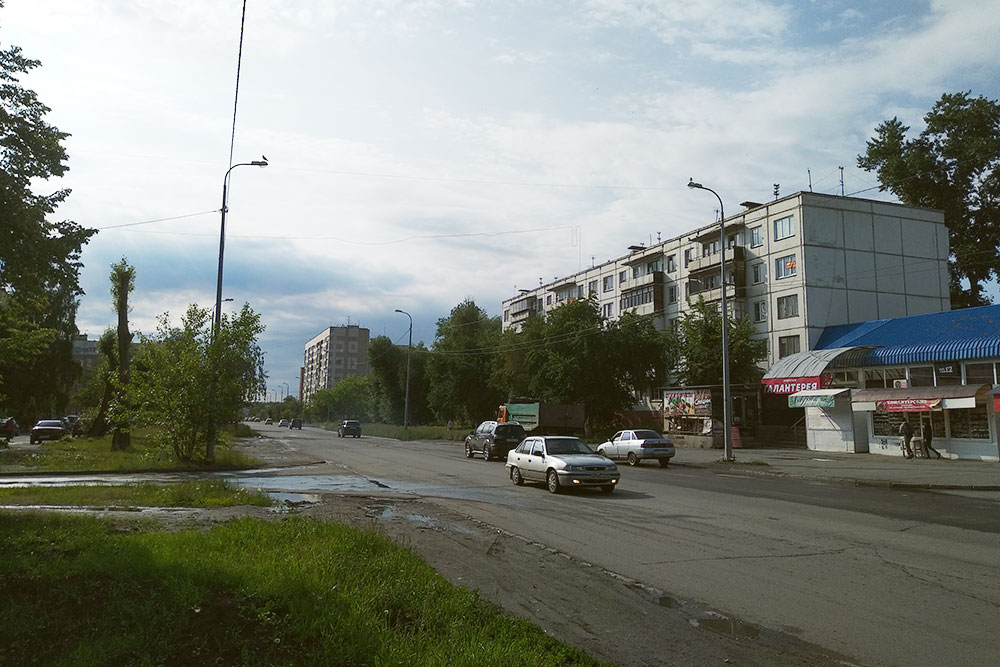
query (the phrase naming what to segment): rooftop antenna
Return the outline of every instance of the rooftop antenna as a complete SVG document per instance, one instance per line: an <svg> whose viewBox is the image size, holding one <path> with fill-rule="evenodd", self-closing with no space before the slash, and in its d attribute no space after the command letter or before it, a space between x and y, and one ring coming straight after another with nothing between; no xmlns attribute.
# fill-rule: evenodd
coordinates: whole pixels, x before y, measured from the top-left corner
<svg viewBox="0 0 1000 667"><path fill-rule="evenodd" d="M658 244L661 243L661 233L659 230L657 233L657 242Z"/></svg>
<svg viewBox="0 0 1000 667"><path fill-rule="evenodd" d="M780 188L780 184L776 183L774 184L773 185L773 192L775 200L779 199Z"/></svg>
<svg viewBox="0 0 1000 667"><path fill-rule="evenodd" d="M811 170L807 168L807 173L809 185L809 191L812 192L813 190L812 185L811 174Z"/></svg>
<svg viewBox="0 0 1000 667"><path fill-rule="evenodd" d="M592 268L596 267L595 266L595 260L596 260L595 256L593 256L591 257L592 263Z"/></svg>
<svg viewBox="0 0 1000 667"><path fill-rule="evenodd" d="M844 166L839 166L840 174L840 180L841 192L841 196L845 196L844 179Z"/></svg>

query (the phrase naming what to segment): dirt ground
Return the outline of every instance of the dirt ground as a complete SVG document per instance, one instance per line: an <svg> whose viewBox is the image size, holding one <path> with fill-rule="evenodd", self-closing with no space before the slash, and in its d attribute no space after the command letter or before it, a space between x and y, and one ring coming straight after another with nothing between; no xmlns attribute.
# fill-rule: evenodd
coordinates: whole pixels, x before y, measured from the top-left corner
<svg viewBox="0 0 1000 667"><path fill-rule="evenodd" d="M855 664L848 658L828 652L783 633L774 632L722 616L691 601L681 600L612 572L442 507L430 500L384 495L322 494L317 502L298 505L291 510L314 517L377 529L422 558L453 584L477 591L480 597L502 608L507 613L529 619L546 632L584 650L596 658L627 667L729 665L791 666ZM271 464L304 464L291 449L275 446L276 441L246 441L240 449Z"/></svg>

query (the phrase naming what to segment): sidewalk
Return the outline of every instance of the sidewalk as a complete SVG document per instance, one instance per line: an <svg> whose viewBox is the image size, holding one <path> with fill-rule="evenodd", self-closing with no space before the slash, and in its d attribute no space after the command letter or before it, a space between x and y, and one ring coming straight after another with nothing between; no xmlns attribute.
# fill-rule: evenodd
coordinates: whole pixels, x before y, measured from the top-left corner
<svg viewBox="0 0 1000 667"><path fill-rule="evenodd" d="M700 449L678 448L671 465L726 469L739 474L784 476L828 481L859 486L882 486L896 488L990 491L1000 491L1000 463L941 459L907 459L880 455L814 451L806 449L734 448L735 463L722 463L722 449Z"/></svg>

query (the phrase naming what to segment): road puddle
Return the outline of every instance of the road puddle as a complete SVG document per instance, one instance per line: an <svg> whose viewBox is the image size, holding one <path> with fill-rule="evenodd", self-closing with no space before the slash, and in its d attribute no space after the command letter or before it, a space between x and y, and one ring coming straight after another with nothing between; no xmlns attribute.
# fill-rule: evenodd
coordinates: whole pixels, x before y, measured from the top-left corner
<svg viewBox="0 0 1000 667"><path fill-rule="evenodd" d="M716 633L745 638L756 639L759 635L759 630L753 626L734 619L723 617L711 617L707 618L689 619L691 625L709 630Z"/></svg>

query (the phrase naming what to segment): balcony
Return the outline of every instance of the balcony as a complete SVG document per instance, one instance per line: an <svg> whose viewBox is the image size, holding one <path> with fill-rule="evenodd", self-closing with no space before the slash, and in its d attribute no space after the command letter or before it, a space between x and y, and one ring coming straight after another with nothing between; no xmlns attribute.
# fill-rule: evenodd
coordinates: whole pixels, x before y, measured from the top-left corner
<svg viewBox="0 0 1000 667"><path fill-rule="evenodd" d="M700 271L719 266L722 255L718 251L709 255L692 258L687 263L687 269L689 273ZM727 248L725 257L727 264L734 263L741 265L743 264L745 255L743 247L737 246L735 247Z"/></svg>
<svg viewBox="0 0 1000 667"><path fill-rule="evenodd" d="M522 310L515 313L511 313L510 318L511 323L520 323L538 315L538 310Z"/></svg>

